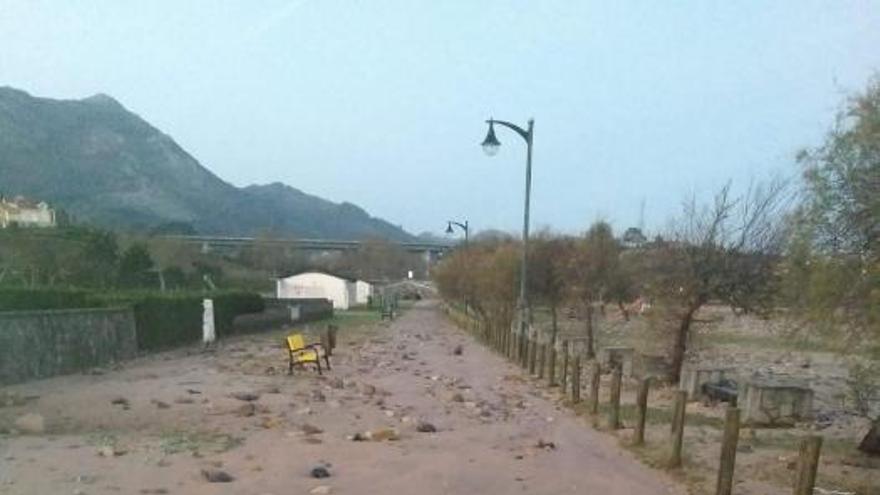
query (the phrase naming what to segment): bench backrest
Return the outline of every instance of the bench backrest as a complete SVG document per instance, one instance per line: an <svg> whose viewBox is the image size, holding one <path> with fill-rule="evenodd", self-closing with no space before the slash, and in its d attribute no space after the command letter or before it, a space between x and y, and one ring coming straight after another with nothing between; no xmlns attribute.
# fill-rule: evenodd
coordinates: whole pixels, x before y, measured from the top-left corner
<svg viewBox="0 0 880 495"><path fill-rule="evenodd" d="M287 337L287 343L289 350L293 351L302 349L306 346L302 334L292 334Z"/></svg>

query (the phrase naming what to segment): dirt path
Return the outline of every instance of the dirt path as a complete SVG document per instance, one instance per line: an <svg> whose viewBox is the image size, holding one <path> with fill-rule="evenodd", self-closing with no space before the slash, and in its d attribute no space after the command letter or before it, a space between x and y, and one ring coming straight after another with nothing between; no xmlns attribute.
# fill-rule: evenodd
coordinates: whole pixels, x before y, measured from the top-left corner
<svg viewBox="0 0 880 495"><path fill-rule="evenodd" d="M594 493L621 495L684 493L663 474L644 468L610 438L598 433L557 404L556 395L525 382L518 370L452 326L431 302L416 306L390 325L378 327L368 339L343 340L334 359L334 369L321 378L308 371L290 377L283 373L284 356L275 336L251 336L226 344L215 353L174 352L146 358L105 374L61 377L6 389L5 394L40 396L29 402L0 408L0 430L13 428L14 419L30 411L43 415L47 423L44 435L0 435L0 494L79 493L287 494L316 492L425 494ZM351 435L393 427L401 438L393 441L351 441ZM200 472L206 469L221 469L236 478L230 483L208 483ZM317 480L310 476L311 468L326 463L332 477ZM238 391L260 395L255 401L243 401L230 396ZM417 432L419 423L430 423L437 432Z"/></svg>

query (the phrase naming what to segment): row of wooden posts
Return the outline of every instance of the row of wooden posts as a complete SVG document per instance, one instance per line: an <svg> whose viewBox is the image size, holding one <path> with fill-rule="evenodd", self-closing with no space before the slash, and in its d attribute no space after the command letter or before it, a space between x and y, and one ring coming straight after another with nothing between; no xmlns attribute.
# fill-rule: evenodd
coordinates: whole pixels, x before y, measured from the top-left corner
<svg viewBox="0 0 880 495"><path fill-rule="evenodd" d="M549 342L542 342L534 335L515 334L508 331L498 331L486 332L475 323L485 341L497 351L517 363L532 376L547 380L548 386L560 386L563 394L569 395L571 402L576 404L581 402L581 357L579 351L570 356L574 341L566 340L561 341L561 369L557 384L557 347ZM740 426L740 410L733 405L726 409L716 488L716 495L730 495L732 491L734 470ZM801 441L793 490L793 495L813 495L822 441L822 436L811 435ZM687 400L687 392L676 390L671 425L670 451L667 465L671 468L681 467ZM645 430L648 408L648 400L651 378L642 378L639 383L635 405L637 414L632 444L638 446L645 444ZM607 411L607 427L612 430L621 429L620 407L622 378L622 367L612 365L609 400ZM588 411L595 416L599 414L599 400L602 369L599 361L592 361Z"/></svg>

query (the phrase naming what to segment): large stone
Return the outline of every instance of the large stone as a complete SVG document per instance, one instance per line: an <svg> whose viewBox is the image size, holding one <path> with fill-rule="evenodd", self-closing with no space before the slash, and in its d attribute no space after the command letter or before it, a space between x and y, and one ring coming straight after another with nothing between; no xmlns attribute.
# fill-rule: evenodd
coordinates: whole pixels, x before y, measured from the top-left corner
<svg viewBox="0 0 880 495"><path fill-rule="evenodd" d="M747 424L760 425L781 426L792 425L796 422L813 419L813 391L805 383L789 379L769 378L752 378L739 392L739 403L744 413L743 422Z"/></svg>
<svg viewBox="0 0 880 495"><path fill-rule="evenodd" d="M17 418L14 424L16 429L23 433L30 434L42 434L45 430L45 422L43 416L37 413L28 413Z"/></svg>
<svg viewBox="0 0 880 495"><path fill-rule="evenodd" d="M735 378L735 369L730 367L696 366L691 366L683 368L679 383L679 390L687 392L687 397L689 401L699 400L702 395L702 386L707 383L716 383L724 379L728 379Z"/></svg>

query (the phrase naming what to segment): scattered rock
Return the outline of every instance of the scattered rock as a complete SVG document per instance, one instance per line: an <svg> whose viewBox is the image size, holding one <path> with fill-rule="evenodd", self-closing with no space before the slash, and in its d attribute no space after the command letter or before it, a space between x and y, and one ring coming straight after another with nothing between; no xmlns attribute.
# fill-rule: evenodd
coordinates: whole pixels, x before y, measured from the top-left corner
<svg viewBox="0 0 880 495"><path fill-rule="evenodd" d="M432 424L427 422L421 422L417 424L416 429L418 432L425 433L436 433L437 431L436 427Z"/></svg>
<svg viewBox="0 0 880 495"><path fill-rule="evenodd" d="M186 397L179 397L174 400L175 403L180 404L193 404L195 401L193 399Z"/></svg>
<svg viewBox="0 0 880 495"><path fill-rule="evenodd" d="M331 379L330 384L331 388L338 389L343 389L345 385L344 380L340 377L333 377L335 378Z"/></svg>
<svg viewBox="0 0 880 495"><path fill-rule="evenodd" d="M281 392L280 388L277 386L273 385L269 385L264 387L260 389L261 392L267 394L280 394Z"/></svg>
<svg viewBox="0 0 880 495"><path fill-rule="evenodd" d="M391 410L385 410L384 413L386 416L390 418L395 416L395 412Z"/></svg>
<svg viewBox="0 0 880 495"><path fill-rule="evenodd" d="M202 394L201 393L201 391L194 389L186 389L187 393L194 395Z"/></svg>
<svg viewBox="0 0 880 495"><path fill-rule="evenodd" d="M169 493L169 490L165 488L154 488L152 489L141 489L140 492L141 494L150 495L164 495Z"/></svg>
<svg viewBox="0 0 880 495"><path fill-rule="evenodd" d="M152 399L151 401L157 408L162 409L167 409L171 407L169 404L157 399Z"/></svg>
<svg viewBox="0 0 880 495"><path fill-rule="evenodd" d="M127 452L126 451L115 446L111 445L105 445L100 447L99 447L97 452L99 456L109 458L111 458L123 455Z"/></svg>
<svg viewBox="0 0 880 495"><path fill-rule="evenodd" d="M370 384L362 384L361 389L361 393L367 396L373 396L376 392L377 390L375 386Z"/></svg>
<svg viewBox="0 0 880 495"><path fill-rule="evenodd" d="M536 445L537 448L545 450L555 450L556 446L554 442L550 441L546 441L540 438Z"/></svg>
<svg viewBox="0 0 880 495"><path fill-rule="evenodd" d="M116 405L120 405L125 409L127 409L130 405L130 404L129 400L123 397L116 397L111 400L111 404Z"/></svg>
<svg viewBox="0 0 880 495"><path fill-rule="evenodd" d="M353 441L358 442L366 441L369 440L366 435L365 435L361 433L356 433L348 438Z"/></svg>
<svg viewBox="0 0 880 495"><path fill-rule="evenodd" d="M326 398L322 391L316 389L311 392L311 399L318 402L322 402L326 401Z"/></svg>
<svg viewBox="0 0 880 495"><path fill-rule="evenodd" d="M332 488L330 486L324 485L320 485L310 490L309 493L313 495L328 495L332 492Z"/></svg>
<svg viewBox="0 0 880 495"><path fill-rule="evenodd" d="M737 446L737 452L744 453L750 453L754 451L753 445L749 444L741 444Z"/></svg>
<svg viewBox="0 0 880 495"><path fill-rule="evenodd" d="M231 397L243 401L250 402L255 401L259 399L260 395L255 393L249 392L238 392L231 394Z"/></svg>
<svg viewBox="0 0 880 495"><path fill-rule="evenodd" d="M201 472L202 476L209 482L214 483L225 483L234 481L236 479L234 477L224 471L217 469L203 469Z"/></svg>
<svg viewBox="0 0 880 495"><path fill-rule="evenodd" d="M460 393L456 393L452 395L451 400L454 402L463 402L465 401L464 396Z"/></svg>
<svg viewBox="0 0 880 495"><path fill-rule="evenodd" d="M249 417L253 416L256 412L256 405L250 402L240 406L236 411L236 415L243 417Z"/></svg>
<svg viewBox="0 0 880 495"><path fill-rule="evenodd" d="M463 346L461 345L457 345L453 350L453 355L459 356L462 355L463 351Z"/></svg>
<svg viewBox="0 0 880 495"><path fill-rule="evenodd" d="M324 432L324 430L311 424L305 423L301 427L302 432L307 435L313 435L320 434Z"/></svg>
<svg viewBox="0 0 880 495"><path fill-rule="evenodd" d="M21 416L15 420L14 425L16 429L23 433L30 434L42 434L45 430L45 422L43 416L37 413L28 413L22 416Z"/></svg>
<svg viewBox="0 0 880 495"><path fill-rule="evenodd" d="M394 441L399 440L400 437L398 432L391 428L379 428L381 429L371 430L365 434L366 438L373 441Z"/></svg>
<svg viewBox="0 0 880 495"><path fill-rule="evenodd" d="M331 475L327 467L323 466L316 466L311 470L310 474L312 478L320 479L329 478Z"/></svg>

